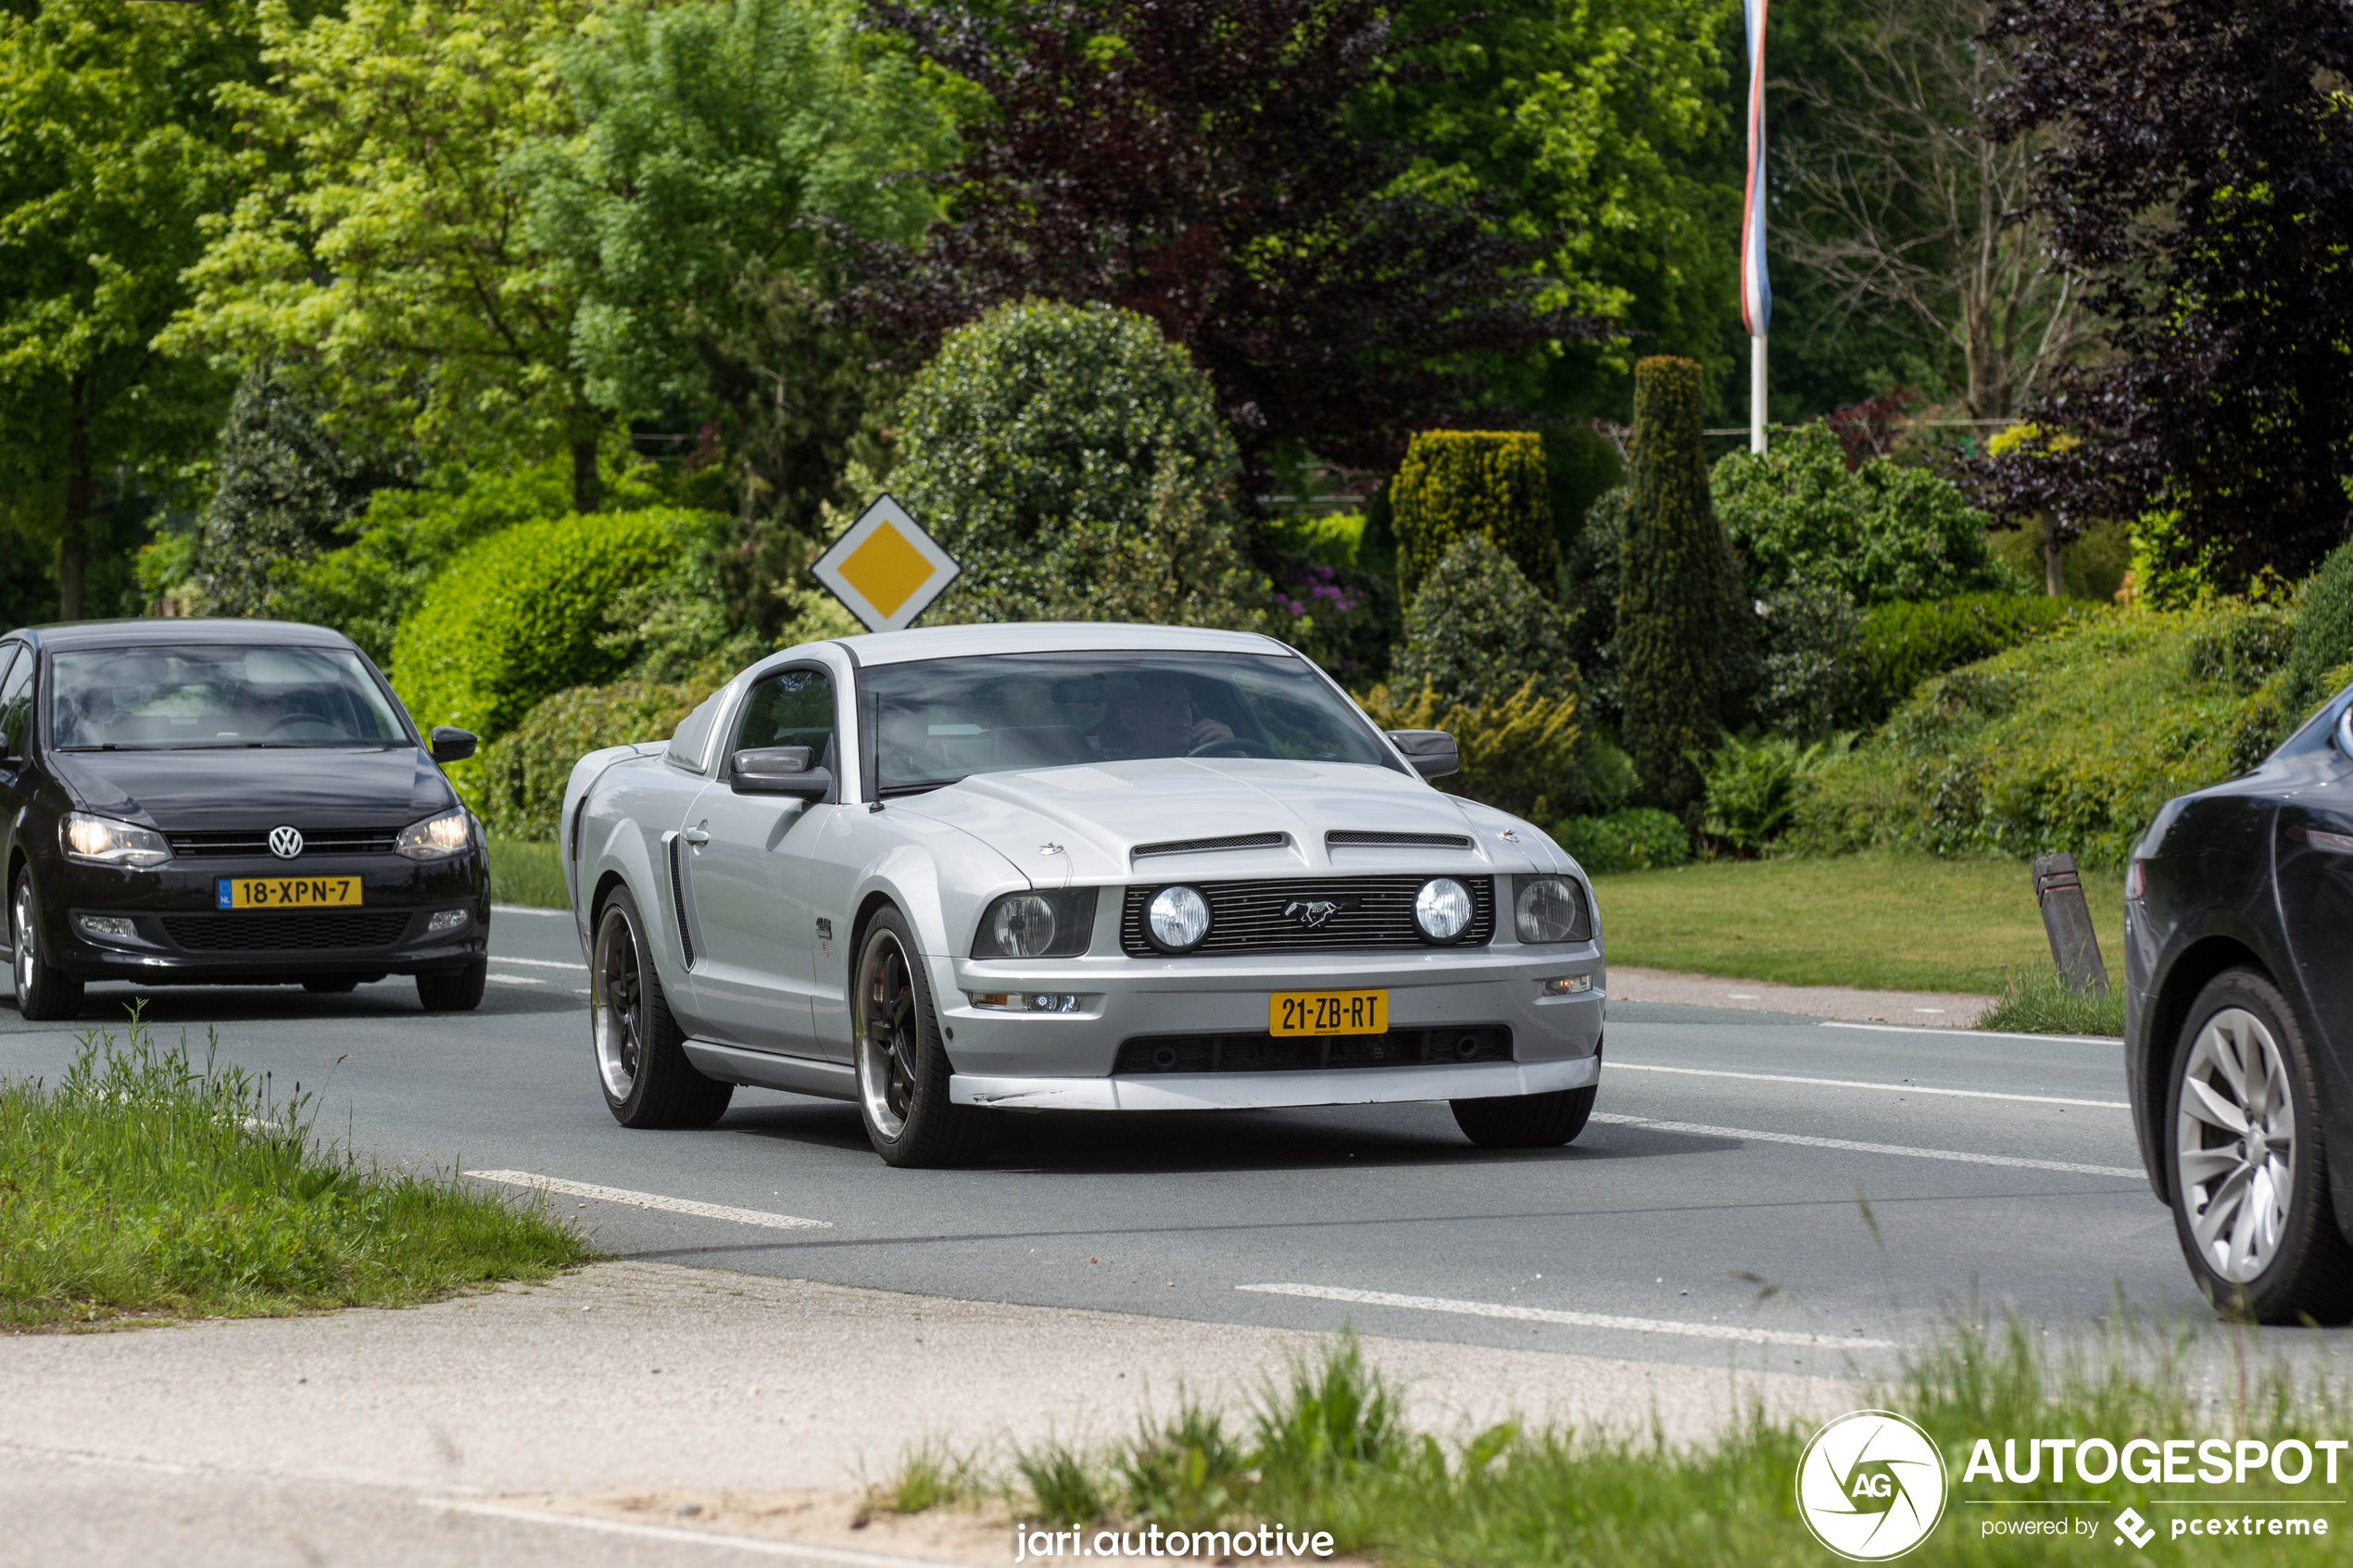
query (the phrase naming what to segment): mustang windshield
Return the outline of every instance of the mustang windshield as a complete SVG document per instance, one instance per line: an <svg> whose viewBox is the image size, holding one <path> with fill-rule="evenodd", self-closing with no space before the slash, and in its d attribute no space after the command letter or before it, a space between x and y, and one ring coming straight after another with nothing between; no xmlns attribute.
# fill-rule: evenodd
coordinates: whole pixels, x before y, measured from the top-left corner
<svg viewBox="0 0 2353 1568"><path fill-rule="evenodd" d="M410 738L386 697L353 652L329 647L188 646L90 649L57 653L52 665L52 738L59 750L410 745Z"/></svg>
<svg viewBox="0 0 2353 1568"><path fill-rule="evenodd" d="M861 678L868 696L882 791L934 788L973 774L1149 758L1256 758L1393 766L1366 722L1302 660L1290 655L1092 652L968 657L871 667Z"/></svg>

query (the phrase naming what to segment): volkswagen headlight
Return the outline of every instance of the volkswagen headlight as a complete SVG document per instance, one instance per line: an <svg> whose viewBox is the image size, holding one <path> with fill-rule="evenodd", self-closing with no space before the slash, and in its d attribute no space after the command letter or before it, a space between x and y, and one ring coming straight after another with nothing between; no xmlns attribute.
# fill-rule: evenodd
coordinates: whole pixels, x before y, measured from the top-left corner
<svg viewBox="0 0 2353 1568"><path fill-rule="evenodd" d="M459 853L468 847L470 837L466 811L460 807L411 824L399 832L394 847L399 854L415 860L431 860L446 859Z"/></svg>
<svg viewBox="0 0 2353 1568"><path fill-rule="evenodd" d="M1476 911L1472 896L1464 884L1451 877L1440 877L1426 883L1416 895L1414 907L1416 924L1426 936L1435 942L1451 942L1458 938L1470 924Z"/></svg>
<svg viewBox="0 0 2353 1568"><path fill-rule="evenodd" d="M162 864L171 858L170 848L163 835L154 830L120 821L78 812L69 812L62 819L61 829L67 857L79 861L146 869Z"/></svg>
<svg viewBox="0 0 2353 1568"><path fill-rule="evenodd" d="M1591 935L1591 923L1583 890L1571 879L1560 876L1523 876L1515 878L1515 919L1518 941L1529 944L1552 944L1587 940Z"/></svg>
<svg viewBox="0 0 2353 1568"><path fill-rule="evenodd" d="M1027 959L1081 956L1089 946L1095 911L1097 889L1086 888L1020 892L999 897L984 911L971 954L975 959L1001 958Z"/></svg>
<svg viewBox="0 0 2353 1568"><path fill-rule="evenodd" d="M1186 952L1197 947L1207 935L1211 923L1211 910L1203 895L1194 887L1180 884L1162 889L1152 897L1146 912L1146 929L1152 943L1165 952Z"/></svg>

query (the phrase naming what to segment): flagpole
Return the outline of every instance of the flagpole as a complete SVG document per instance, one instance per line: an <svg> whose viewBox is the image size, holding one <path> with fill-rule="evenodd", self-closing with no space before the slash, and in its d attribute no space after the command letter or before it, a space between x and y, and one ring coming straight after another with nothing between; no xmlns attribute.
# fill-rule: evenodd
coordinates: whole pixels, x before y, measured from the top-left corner
<svg viewBox="0 0 2353 1568"><path fill-rule="evenodd" d="M1763 117L1765 90L1764 52L1768 0L1743 0L1749 69L1748 158L1741 250L1743 322L1752 342L1750 447L1755 454L1765 454L1768 388L1767 338L1771 305L1766 257L1765 133Z"/></svg>

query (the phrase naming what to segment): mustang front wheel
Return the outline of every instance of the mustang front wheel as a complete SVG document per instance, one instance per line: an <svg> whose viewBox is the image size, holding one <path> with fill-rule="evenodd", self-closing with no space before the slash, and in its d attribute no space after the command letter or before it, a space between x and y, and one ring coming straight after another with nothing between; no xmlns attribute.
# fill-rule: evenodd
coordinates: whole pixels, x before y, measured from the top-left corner
<svg viewBox="0 0 2353 1568"><path fill-rule="evenodd" d="M2198 1286L2225 1315L2264 1323L2345 1323L2353 1313L2353 1255L2336 1223L2329 1187L2312 1060L2290 1008L2269 980L2252 970L2233 970L2208 983L2190 1010L2176 1049L2166 1113L2168 1171L2179 1240Z"/></svg>
<svg viewBox="0 0 2353 1568"><path fill-rule="evenodd" d="M893 909L877 913L862 944L857 972L855 1041L857 1081L862 1115L872 1145L888 1164L904 1167L950 1165L967 1159L978 1140L979 1116L973 1109L950 1103L950 1069L926 980L902 917Z"/></svg>
<svg viewBox="0 0 2353 1568"><path fill-rule="evenodd" d="M617 889L598 912L591 967L591 1027L599 1085L610 1112L623 1125L634 1128L699 1127L716 1122L728 1107L734 1085L707 1078L695 1068L683 1050L684 1035L668 1007L647 942L641 915L628 890Z"/></svg>
<svg viewBox="0 0 2353 1568"><path fill-rule="evenodd" d="M1497 1148L1551 1148L1569 1144L1585 1126L1597 1095L1597 1085L1538 1094L1453 1100L1451 1106L1461 1131L1476 1145Z"/></svg>

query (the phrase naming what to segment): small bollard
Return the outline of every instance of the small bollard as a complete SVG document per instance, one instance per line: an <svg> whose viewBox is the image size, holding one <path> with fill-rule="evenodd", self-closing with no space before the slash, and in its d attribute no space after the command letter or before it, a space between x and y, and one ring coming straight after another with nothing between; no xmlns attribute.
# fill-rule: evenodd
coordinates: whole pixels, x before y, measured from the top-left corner
<svg viewBox="0 0 2353 1568"><path fill-rule="evenodd" d="M2038 857L2032 863L2033 883L2057 970L2070 990L2080 994L2107 995L2109 986L2095 928L2072 855L2062 852Z"/></svg>

